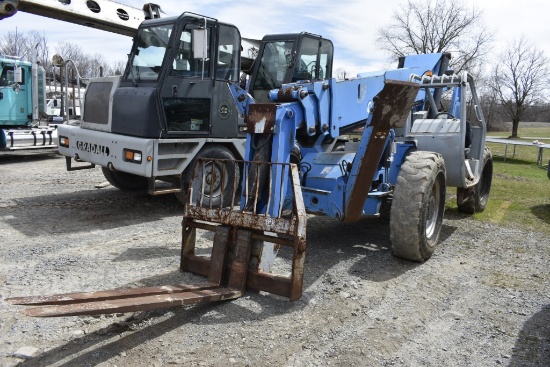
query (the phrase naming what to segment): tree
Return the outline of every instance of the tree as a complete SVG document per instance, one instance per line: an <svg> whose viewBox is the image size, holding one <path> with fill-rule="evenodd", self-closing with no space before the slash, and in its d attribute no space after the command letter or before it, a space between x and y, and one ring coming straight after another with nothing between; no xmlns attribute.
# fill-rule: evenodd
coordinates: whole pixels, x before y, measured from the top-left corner
<svg viewBox="0 0 550 367"><path fill-rule="evenodd" d="M120 60L115 62L108 66L107 70L105 71L105 75L121 75L125 72L126 62L124 61L120 61Z"/></svg>
<svg viewBox="0 0 550 367"><path fill-rule="evenodd" d="M110 75L105 71L110 69L106 62L100 54L89 55L85 53L79 45L69 42L60 42L56 49L56 53L62 56L63 60L72 60L74 63L78 71L81 78L91 78L98 77L102 75Z"/></svg>
<svg viewBox="0 0 550 367"><path fill-rule="evenodd" d="M538 49L523 37L507 45L499 57L499 61L494 68L491 81L492 88L498 100L504 109L506 115L512 122L512 137L517 137L519 123L527 117L526 113L534 106L542 106L546 100L545 90L549 85L549 61L542 51Z"/></svg>
<svg viewBox="0 0 550 367"><path fill-rule="evenodd" d="M345 79L350 77L350 74L343 68L338 68L335 70L335 74L336 78L341 79Z"/></svg>
<svg viewBox="0 0 550 367"><path fill-rule="evenodd" d="M454 53L451 63L456 72L465 69L472 69L483 57L488 51L488 47L492 39L492 34L486 30L482 22L482 12L473 8L469 9L462 0L429 0L428 2L420 0L408 0L406 5L393 13L393 22L378 30L377 44L391 55L392 61L396 61L400 57L411 54L450 52Z"/></svg>
<svg viewBox="0 0 550 367"><path fill-rule="evenodd" d="M11 56L16 56L21 58L21 60L28 61L32 60L32 54L33 50L37 50L37 60L46 68L50 65L48 44L47 39L44 33L40 33L36 31L32 31L28 33L7 32L0 40L0 54Z"/></svg>

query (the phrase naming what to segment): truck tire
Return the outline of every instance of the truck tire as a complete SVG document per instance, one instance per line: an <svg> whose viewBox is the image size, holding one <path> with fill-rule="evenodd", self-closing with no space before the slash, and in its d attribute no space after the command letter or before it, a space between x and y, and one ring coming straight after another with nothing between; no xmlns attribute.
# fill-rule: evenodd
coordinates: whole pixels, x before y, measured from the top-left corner
<svg viewBox="0 0 550 367"><path fill-rule="evenodd" d="M183 184L184 188L183 192L176 195L181 202L185 204L187 200L187 192L189 188L193 188L193 202L198 205L201 199L199 196L203 173L201 168L194 169L199 158L211 158L217 160L225 160L225 162L205 162L204 169L206 174L205 181L205 191L203 194L202 205L206 207L212 206L212 208L227 207L232 204L234 187L235 183L238 186L240 182L240 171L239 166L235 161L235 157L229 149L221 145L207 145L201 149L183 173ZM226 173L222 176L222 171ZM222 192L223 194L223 204L222 201Z"/></svg>
<svg viewBox="0 0 550 367"><path fill-rule="evenodd" d="M482 173L478 183L474 186L469 188L457 188L457 204L459 213L472 214L484 211L488 201L489 197L492 180L493 169L492 152L487 148L485 148L484 152Z"/></svg>
<svg viewBox="0 0 550 367"><path fill-rule="evenodd" d="M137 191L146 190L148 187L148 182L146 178L124 172L112 171L105 167L102 167L102 171L104 176L111 185L123 191Z"/></svg>
<svg viewBox="0 0 550 367"><path fill-rule="evenodd" d="M438 242L444 214L446 189L446 171L443 157L439 153L416 151L407 156L400 170L395 187L390 214L390 234L393 256L414 261L424 261L432 255Z"/></svg>

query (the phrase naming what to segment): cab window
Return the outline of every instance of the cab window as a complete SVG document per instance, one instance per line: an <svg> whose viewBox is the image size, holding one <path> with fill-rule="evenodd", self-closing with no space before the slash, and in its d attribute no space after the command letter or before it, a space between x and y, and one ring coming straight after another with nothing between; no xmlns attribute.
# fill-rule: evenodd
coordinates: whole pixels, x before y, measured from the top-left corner
<svg viewBox="0 0 550 367"><path fill-rule="evenodd" d="M199 25L193 24L187 24L180 37L178 49L172 63L172 70L170 75L175 76L206 77L210 77L210 42L211 30L209 27L205 32ZM206 52L204 55L198 50L205 50L204 45L206 45Z"/></svg>

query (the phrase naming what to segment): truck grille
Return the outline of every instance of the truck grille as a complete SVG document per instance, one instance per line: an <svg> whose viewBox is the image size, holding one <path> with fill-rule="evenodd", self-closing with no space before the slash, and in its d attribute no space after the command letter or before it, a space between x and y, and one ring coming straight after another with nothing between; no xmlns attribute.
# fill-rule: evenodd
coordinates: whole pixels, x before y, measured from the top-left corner
<svg viewBox="0 0 550 367"><path fill-rule="evenodd" d="M113 86L113 82L91 82L89 85L85 95L83 121L90 123L101 124L107 125L109 121L109 104L111 92Z"/></svg>

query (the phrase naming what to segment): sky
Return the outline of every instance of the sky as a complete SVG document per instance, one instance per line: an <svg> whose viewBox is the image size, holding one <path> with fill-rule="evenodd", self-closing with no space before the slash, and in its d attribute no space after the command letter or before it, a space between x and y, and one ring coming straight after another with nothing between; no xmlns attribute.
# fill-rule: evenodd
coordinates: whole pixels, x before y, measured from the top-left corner
<svg viewBox="0 0 550 367"><path fill-rule="evenodd" d="M383 69L390 67L388 56L376 43L377 30L390 22L393 13L405 4L407 0L341 0L337 2L333 0L301 1L289 0L268 1L246 0L235 1L223 0L182 1L171 0L157 0L166 16L174 16L188 11L208 16L237 26L243 37L261 39L265 34L290 33L305 31L331 39L335 47L334 69L343 69L352 74ZM465 0L466 4L483 13L483 20L487 28L495 34L488 63L498 62L497 55L505 45L523 36L550 57L550 28L549 24L550 0ZM123 36L21 12L0 22L0 36L5 32L27 32L35 30L46 35L52 55L58 42L67 41L80 45L87 54L100 54L110 62L124 61L131 47L131 38ZM146 2L119 0L120 3L140 8Z"/></svg>

